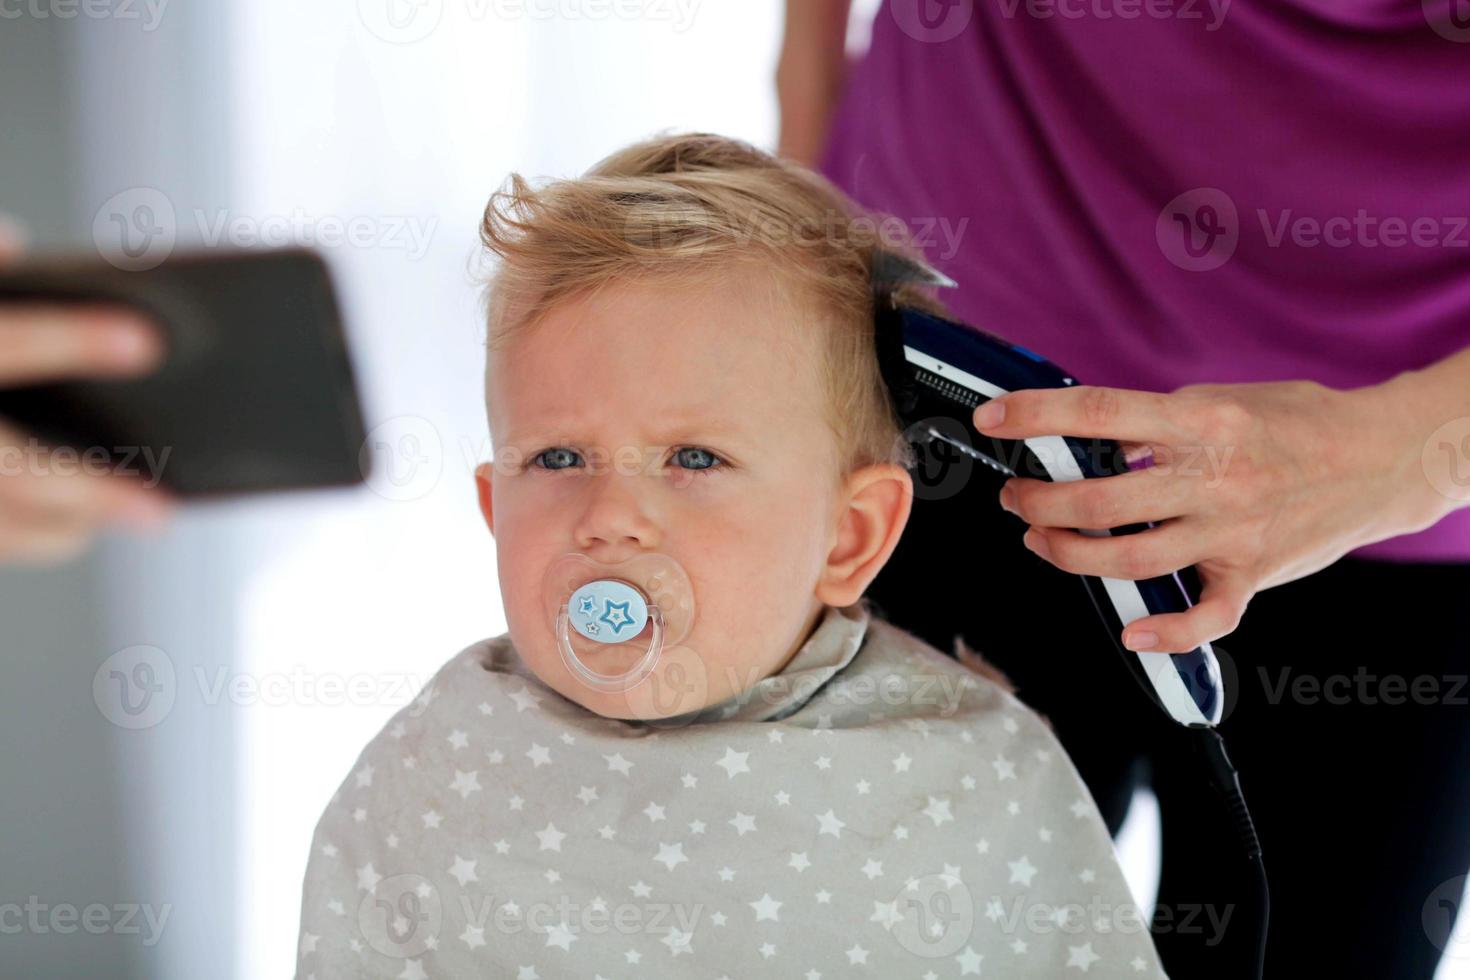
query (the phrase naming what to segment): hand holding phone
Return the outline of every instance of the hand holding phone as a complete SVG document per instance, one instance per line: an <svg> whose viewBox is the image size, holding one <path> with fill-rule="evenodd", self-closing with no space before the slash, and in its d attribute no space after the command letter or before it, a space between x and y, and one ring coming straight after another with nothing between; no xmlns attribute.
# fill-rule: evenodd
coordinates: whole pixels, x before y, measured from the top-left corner
<svg viewBox="0 0 1470 980"><path fill-rule="evenodd" d="M94 469L125 468L181 498L353 484L363 482L363 425L336 297L327 268L319 256L303 248L182 254L146 271L125 271L96 258L44 262L0 271L0 314L16 325L29 317L31 342L73 352L48 355L65 363L86 364L86 357L103 358L100 326L85 324L105 307L124 308L156 328L163 353L156 369L146 375L70 378L43 364L9 383L0 377L0 426L26 433L22 457L90 462ZM7 483L5 459L0 456L0 487Z"/></svg>
<svg viewBox="0 0 1470 980"><path fill-rule="evenodd" d="M0 418L0 561L58 561L83 549L98 526L115 521L144 526L157 525L173 507L165 493L124 475L57 464L48 448L32 446L30 438L5 418ZM164 345L156 329L141 316L123 307L34 304L0 305L0 389L86 377L128 377L153 370L163 361ZM0 228L0 268L14 263L20 249Z"/></svg>

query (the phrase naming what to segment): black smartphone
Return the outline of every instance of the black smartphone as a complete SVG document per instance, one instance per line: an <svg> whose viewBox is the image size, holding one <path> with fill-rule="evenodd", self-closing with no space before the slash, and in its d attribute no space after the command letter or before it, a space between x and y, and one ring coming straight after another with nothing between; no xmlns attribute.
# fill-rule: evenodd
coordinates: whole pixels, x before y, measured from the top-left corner
<svg viewBox="0 0 1470 980"><path fill-rule="evenodd" d="M320 257L307 249L183 253L145 271L123 271L102 259L46 260L0 270L0 303L119 304L140 311L159 327L168 346L164 362L154 374L131 379L77 380L0 389L0 416L50 446L69 446L122 472L154 472L154 481L180 497L350 485L365 480L364 433L360 404L330 271Z"/></svg>

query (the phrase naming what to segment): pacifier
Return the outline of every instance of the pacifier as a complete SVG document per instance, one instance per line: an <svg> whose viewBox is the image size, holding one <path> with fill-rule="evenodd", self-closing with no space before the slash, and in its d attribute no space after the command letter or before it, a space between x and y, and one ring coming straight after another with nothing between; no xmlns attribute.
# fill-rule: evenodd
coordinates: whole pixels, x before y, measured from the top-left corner
<svg viewBox="0 0 1470 980"><path fill-rule="evenodd" d="M626 692L651 675L664 649L685 639L694 620L693 587L678 561L663 553L645 553L617 563L601 562L580 553L565 554L548 569L543 593L561 657L570 671L590 687L605 692ZM611 671L609 666L631 658L634 663L624 671Z"/></svg>

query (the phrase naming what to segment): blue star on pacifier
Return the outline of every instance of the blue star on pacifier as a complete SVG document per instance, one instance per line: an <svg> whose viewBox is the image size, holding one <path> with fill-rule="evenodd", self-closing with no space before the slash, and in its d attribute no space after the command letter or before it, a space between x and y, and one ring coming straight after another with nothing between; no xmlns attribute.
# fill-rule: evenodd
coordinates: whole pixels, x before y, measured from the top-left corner
<svg viewBox="0 0 1470 980"><path fill-rule="evenodd" d="M641 633L649 618L648 603L638 589L624 582L613 579L600 579L583 585L574 592L566 604L571 624L583 637L604 643L617 643ZM599 624L605 625L607 630L600 628Z"/></svg>
<svg viewBox="0 0 1470 980"><path fill-rule="evenodd" d="M635 620L629 611L629 602L616 603L606 599L604 612L599 621L605 623L611 627L615 633L620 633L625 626L632 624ZM621 614L615 617L614 612Z"/></svg>

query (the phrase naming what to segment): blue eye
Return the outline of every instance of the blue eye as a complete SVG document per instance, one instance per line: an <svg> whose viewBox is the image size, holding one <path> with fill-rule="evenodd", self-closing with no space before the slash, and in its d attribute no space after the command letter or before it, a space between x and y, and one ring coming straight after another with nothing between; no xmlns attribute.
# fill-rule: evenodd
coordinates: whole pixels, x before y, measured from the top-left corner
<svg viewBox="0 0 1470 980"><path fill-rule="evenodd" d="M571 464L567 457L577 457L576 453L568 449L559 447L541 451L533 459L533 464L543 469L556 470L564 469ZM542 462L549 457L554 457L566 465L550 465Z"/></svg>
<svg viewBox="0 0 1470 980"><path fill-rule="evenodd" d="M674 455L687 470L702 471L716 468L721 462L717 456L707 450L697 447L685 447L676 451Z"/></svg>

